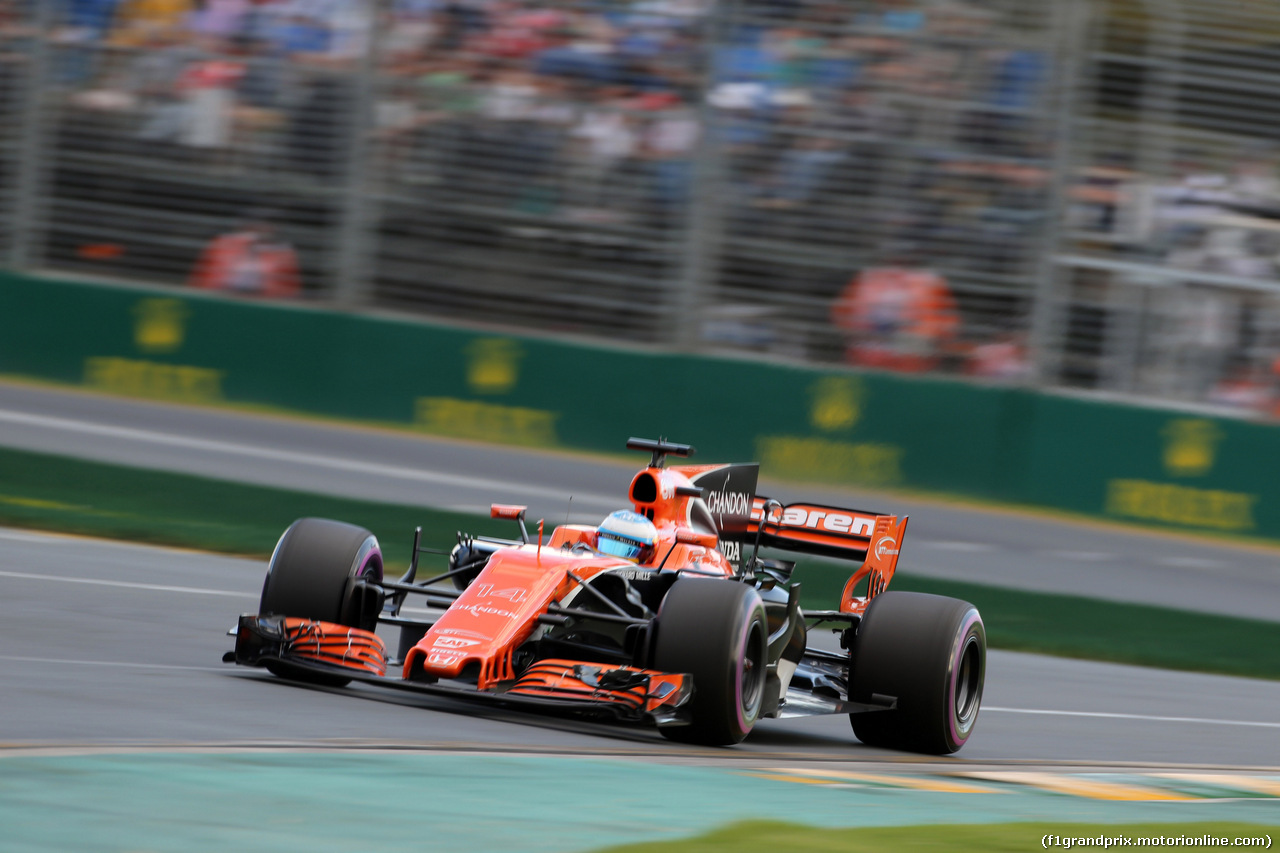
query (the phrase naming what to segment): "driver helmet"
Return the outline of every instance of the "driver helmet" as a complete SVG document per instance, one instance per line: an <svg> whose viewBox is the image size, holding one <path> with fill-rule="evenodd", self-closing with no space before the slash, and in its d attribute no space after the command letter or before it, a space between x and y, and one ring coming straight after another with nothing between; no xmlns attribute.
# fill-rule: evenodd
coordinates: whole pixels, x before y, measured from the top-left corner
<svg viewBox="0 0 1280 853"><path fill-rule="evenodd" d="M599 552L638 563L644 562L651 556L656 538L656 529L653 523L643 515L627 510L620 510L610 514L598 526L596 548Z"/></svg>

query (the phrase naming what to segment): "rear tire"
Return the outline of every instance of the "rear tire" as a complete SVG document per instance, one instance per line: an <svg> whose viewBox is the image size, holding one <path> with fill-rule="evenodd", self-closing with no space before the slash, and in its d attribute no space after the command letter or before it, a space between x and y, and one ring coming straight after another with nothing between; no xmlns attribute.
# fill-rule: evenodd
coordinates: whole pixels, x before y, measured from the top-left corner
<svg viewBox="0 0 1280 853"><path fill-rule="evenodd" d="M849 715L856 738L869 745L933 754L948 754L957 751L969 738L980 709L985 673L986 645L985 629L977 609L966 601L929 594L895 591L881 593L872 600L859 626L850 655L850 699L870 703L874 693L898 698L894 710L853 714Z"/></svg>
<svg viewBox="0 0 1280 853"><path fill-rule="evenodd" d="M764 605L754 587L726 580L680 579L669 589L657 616L653 656L653 668L666 672L689 673L693 678L693 694L690 700L691 725L660 728L661 733L669 739L703 745L731 745L743 740L756 723L761 710L767 671L768 631Z"/></svg>
<svg viewBox="0 0 1280 853"><path fill-rule="evenodd" d="M381 583L383 576L382 556L376 537L366 529L346 523L318 518L304 518L294 522L280 538L270 561L260 602L259 615L277 615L328 622L373 631L377 621L360 612L359 602L352 592L354 581ZM290 667L286 664L269 664L267 668L276 675L331 686L342 686L350 682L349 678L321 675Z"/></svg>

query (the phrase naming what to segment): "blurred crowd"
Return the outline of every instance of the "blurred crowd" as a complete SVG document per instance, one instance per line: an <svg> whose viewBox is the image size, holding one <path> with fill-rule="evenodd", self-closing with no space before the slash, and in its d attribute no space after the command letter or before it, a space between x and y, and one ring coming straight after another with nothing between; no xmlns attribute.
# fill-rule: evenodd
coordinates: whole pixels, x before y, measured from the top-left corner
<svg viewBox="0 0 1280 853"><path fill-rule="evenodd" d="M1280 416L1280 148L1270 141L1255 139L1226 144L1212 153L1187 146L1176 150L1171 162L1155 174L1144 172L1119 151L1103 157L1074 188L1070 222L1086 248L1105 246L1107 254L1124 261L1160 268L1160 277L1149 282L1130 273L1127 280L1146 289L1143 341L1136 355L1136 384L1148 393L1270 416Z"/></svg>
<svg viewBox="0 0 1280 853"><path fill-rule="evenodd" d="M1043 56L1033 50L994 48L981 37L998 23L995 15L963 0L919 4L897 0L747 0L738 22L710 21L710 0L584 0L574 3L500 0L265 0L53 0L58 79L78 90L80 105L137 114L139 138L216 151L253 140L253 131L320 108L323 96L308 90L317 69L352 71L375 43L379 75L374 121L393 158L415 177L413 151L439 144L492 151L495 172L518 171L524 202L553 169L559 178L554 201L602 216L625 212L605 204L622 173L643 172L650 201L661 211L681 203L689 188L688 166L710 108L747 205L765 212L752 219L757 226L774 212L814 203L841 183L832 179L841 165L857 160L860 173L871 173L895 141L918 136L936 101L964 102L966 110L937 139L935 175L920 176L934 210L913 227L943 231L960 243L983 231L993 238L1009 228L1011 206L1000 196L1025 190L1026 176L973 162L973 154L1029 157L1039 153L1020 126L1046 75ZM28 4L7 0L11 15ZM312 118L311 134L325 130Z"/></svg>
<svg viewBox="0 0 1280 853"><path fill-rule="evenodd" d="M73 152L53 172L60 216L109 206L148 251L103 248L116 237L96 219L55 222L54 250L74 255L82 267L262 295L325 294L332 287L333 241L354 197L369 199L377 292L433 310L447 304L426 291L462 290L478 279L465 259L443 269L454 244L509 255L510 290L528 300L580 302L589 280L592 303L621 313L626 303L667 301L695 236L704 243L701 343L899 371L959 373L1004 382L1031 378L1028 326L1051 235L1060 226L1085 253L1186 273L1173 286L1152 292L1137 365L1154 394L1255 409L1269 408L1279 345L1280 312L1265 291L1231 284L1280 278L1280 201L1276 149L1254 143L1213 161L1190 152L1158 171L1122 145L1068 176L1066 221L1056 223L1054 80L1055 37L1047 4L958 0L645 0L0 0L0 90L16 91L31 35L47 35L46 75L59 91L58 152ZM1117 329L1119 308L1100 307ZM661 330L626 334L655 341Z"/></svg>
<svg viewBox="0 0 1280 853"><path fill-rule="evenodd" d="M1045 142L1031 114L1049 76L1043 48L1025 39L1006 13L964 0L744 0L731 15L710 0L247 0L55 0L43 9L30 0L2 0L10 34L23 22L50 24L53 75L80 114L67 138L95 152L112 151L212 168L285 170L332 182L346 178L352 117L366 115L374 145L364 180L391 193L422 192L479 206L492 221L509 214L553 223L624 224L678 230L688 213L700 145L715 151L728 246L762 237L852 249L871 266L883 265L882 246L907 241L920 247L921 261L956 274L1025 276L1043 220ZM807 289L809 320L822 323L853 269L844 267ZM729 281L716 298L728 303L750 300L757 283ZM981 320L956 334L984 340L991 330Z"/></svg>

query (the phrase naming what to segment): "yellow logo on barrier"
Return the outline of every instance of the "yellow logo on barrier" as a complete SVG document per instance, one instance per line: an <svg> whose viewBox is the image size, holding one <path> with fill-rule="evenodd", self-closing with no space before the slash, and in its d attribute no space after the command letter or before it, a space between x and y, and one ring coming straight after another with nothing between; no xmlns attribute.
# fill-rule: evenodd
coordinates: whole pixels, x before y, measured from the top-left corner
<svg viewBox="0 0 1280 853"><path fill-rule="evenodd" d="M810 414L811 424L821 430L829 432L847 429L855 425L861 415L865 389L861 381L846 377L826 377L816 382L811 388L813 403Z"/></svg>
<svg viewBox="0 0 1280 853"><path fill-rule="evenodd" d="M1165 442L1163 461L1166 471L1173 476L1200 476L1209 472L1214 464L1216 448L1222 437L1221 431L1212 421L1201 419L1178 419L1168 423L1162 431Z"/></svg>
<svg viewBox="0 0 1280 853"><path fill-rule="evenodd" d="M1230 531L1247 531L1257 528L1253 510L1259 499L1256 495L1215 490L1197 489L1175 484L1150 482L1139 480L1117 479L1107 483L1106 508L1107 514L1134 519L1156 521L1174 525Z"/></svg>
<svg viewBox="0 0 1280 853"><path fill-rule="evenodd" d="M466 347L468 357L467 382L473 392L485 394L502 394L510 391L517 384L519 363L523 353L518 344L510 339L477 339Z"/></svg>
<svg viewBox="0 0 1280 853"><path fill-rule="evenodd" d="M134 336L135 344L140 350L150 353L167 353L176 351L183 344L185 336L185 323L190 311L185 303L177 299L163 298L152 298L140 301L134 308L135 319Z"/></svg>
<svg viewBox="0 0 1280 853"><path fill-rule="evenodd" d="M180 402L209 402L221 400L223 396L222 385L224 371L196 366L163 364L148 361L111 357L91 357L85 360L84 382L87 387L128 396L152 398Z"/></svg>
<svg viewBox="0 0 1280 853"><path fill-rule="evenodd" d="M426 432L510 444L549 446L557 443L556 424L560 413L521 407L510 407L475 401L450 398L422 397L415 401L415 425Z"/></svg>
<svg viewBox="0 0 1280 853"><path fill-rule="evenodd" d="M787 476L817 481L878 486L896 485L902 482L903 476L901 464L906 452L902 447L878 443L852 443L793 436L763 436L756 439L756 454L763 472L778 473L786 472Z"/></svg>

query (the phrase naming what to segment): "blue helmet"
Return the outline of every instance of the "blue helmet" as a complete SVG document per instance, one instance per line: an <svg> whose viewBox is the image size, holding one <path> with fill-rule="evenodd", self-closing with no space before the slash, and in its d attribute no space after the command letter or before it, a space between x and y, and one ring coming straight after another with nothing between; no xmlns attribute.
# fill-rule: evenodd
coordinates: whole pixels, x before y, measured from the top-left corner
<svg viewBox="0 0 1280 853"><path fill-rule="evenodd" d="M619 557L635 562L642 562L650 556L656 539L656 528L648 518L635 512L627 510L619 510L606 517L598 527L597 550L605 554Z"/></svg>

